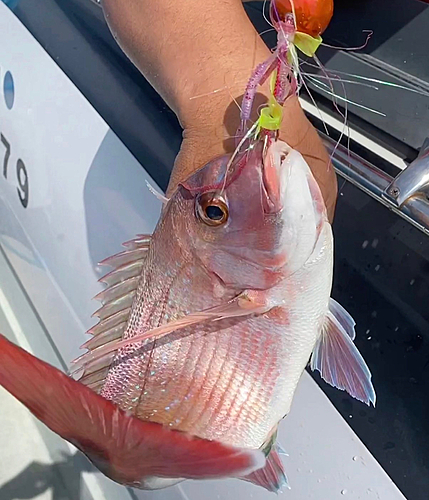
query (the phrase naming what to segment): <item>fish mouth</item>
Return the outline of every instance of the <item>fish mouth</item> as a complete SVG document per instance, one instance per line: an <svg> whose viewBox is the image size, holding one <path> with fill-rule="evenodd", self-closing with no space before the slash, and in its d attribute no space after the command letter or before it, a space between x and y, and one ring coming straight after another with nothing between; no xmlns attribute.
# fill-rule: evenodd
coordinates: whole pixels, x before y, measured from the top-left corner
<svg viewBox="0 0 429 500"><path fill-rule="evenodd" d="M263 156L262 171L263 204L265 213L270 214L277 214L283 209L282 188L282 166L292 148L282 141L276 141L270 145Z"/></svg>

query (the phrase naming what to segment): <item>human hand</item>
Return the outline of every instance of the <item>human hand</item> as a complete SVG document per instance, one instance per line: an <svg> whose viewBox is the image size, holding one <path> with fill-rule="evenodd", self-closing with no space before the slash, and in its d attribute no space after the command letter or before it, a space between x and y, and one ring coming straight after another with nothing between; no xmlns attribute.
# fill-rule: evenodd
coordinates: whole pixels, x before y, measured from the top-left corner
<svg viewBox="0 0 429 500"><path fill-rule="evenodd" d="M320 188L327 208L328 216L332 223L337 195L337 183L335 173L330 162L329 156L317 132L305 116L297 98L293 96L287 100L284 106L283 119L280 134L280 138L302 154L309 165ZM196 170L216 156L233 151L235 143L234 138L230 137L236 129L238 124L238 111L237 118L229 117L225 114L226 119L219 125L209 120L207 124L201 126L198 122L184 129L182 146L176 160L170 180L168 191L170 193L177 187L178 183L184 180ZM207 114L213 118L217 113Z"/></svg>
<svg viewBox="0 0 429 500"><path fill-rule="evenodd" d="M200 3L193 0L156 0L126 0L102 0L103 10L112 33L125 52L162 96L167 104L176 112L184 130L182 147L176 160L168 190L169 194L183 180L216 156L234 151L235 141L233 137L239 125L239 110L233 99L240 101L239 95L245 90L248 79L256 65L270 56L270 52L252 25L243 8L240 0L206 0ZM336 197L336 179L327 154L315 130L309 123L299 105L297 98L293 97L285 103L283 122L280 137L304 155L320 187L332 221ZM258 92L266 101L269 95L267 82ZM254 114L262 102L255 101Z"/></svg>

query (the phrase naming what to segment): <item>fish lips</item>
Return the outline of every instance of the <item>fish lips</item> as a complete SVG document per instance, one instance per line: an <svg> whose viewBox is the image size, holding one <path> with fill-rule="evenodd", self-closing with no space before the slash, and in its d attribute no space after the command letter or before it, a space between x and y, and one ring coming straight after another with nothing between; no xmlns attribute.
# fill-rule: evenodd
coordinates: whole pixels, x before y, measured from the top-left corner
<svg viewBox="0 0 429 500"><path fill-rule="evenodd" d="M263 199L264 213L272 215L277 214L281 212L284 206L283 192L284 185L287 175L284 164L285 160L292 149L284 141L274 141L264 152L262 163L262 177Z"/></svg>

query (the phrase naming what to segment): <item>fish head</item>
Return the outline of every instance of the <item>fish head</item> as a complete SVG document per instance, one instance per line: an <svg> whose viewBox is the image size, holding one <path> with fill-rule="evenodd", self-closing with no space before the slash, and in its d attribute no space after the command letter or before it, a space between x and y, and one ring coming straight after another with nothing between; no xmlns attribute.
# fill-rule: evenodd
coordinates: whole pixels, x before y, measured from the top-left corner
<svg viewBox="0 0 429 500"><path fill-rule="evenodd" d="M326 214L320 191L303 157L284 142L278 140L268 147L261 141L257 141L231 163L231 157L227 155L214 159L180 185L171 201L176 207L175 213L181 215L175 231L181 241L186 240L188 246L207 271L216 275L227 287L239 290L250 288L264 290L272 287L303 265L314 247L317 237L318 227Z"/></svg>
<svg viewBox="0 0 429 500"><path fill-rule="evenodd" d="M281 250L285 260L283 271L286 278L303 267L310 259L320 238L323 226L329 223L325 204L318 184L315 179L309 166L303 156L296 150L292 148L282 141L275 141L268 149L264 158L264 176L275 179L271 188L268 181L265 181L265 186L274 193L271 198L280 200L277 206L278 223L281 228L278 245Z"/></svg>

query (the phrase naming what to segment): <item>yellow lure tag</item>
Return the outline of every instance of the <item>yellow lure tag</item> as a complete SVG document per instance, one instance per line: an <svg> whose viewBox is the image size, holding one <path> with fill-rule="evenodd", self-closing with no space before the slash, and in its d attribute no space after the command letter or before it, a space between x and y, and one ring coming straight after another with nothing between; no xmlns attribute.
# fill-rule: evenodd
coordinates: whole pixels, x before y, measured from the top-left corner
<svg viewBox="0 0 429 500"><path fill-rule="evenodd" d="M304 54L309 57L313 57L321 44L323 40L321 36L313 37L312 36L302 32L296 32L294 36L294 40L293 42L296 47Z"/></svg>
<svg viewBox="0 0 429 500"><path fill-rule="evenodd" d="M282 106L278 103L274 96L275 87L277 78L277 70L272 73L270 81L270 89L271 95L269 99L268 106L261 109L260 114L258 121L257 128L257 135L262 128L268 130L272 131L279 130L281 124L283 112Z"/></svg>
<svg viewBox="0 0 429 500"><path fill-rule="evenodd" d="M274 98L270 98L269 105L261 110L259 120L259 127L268 130L274 131L280 129L282 118L282 108L277 102Z"/></svg>

